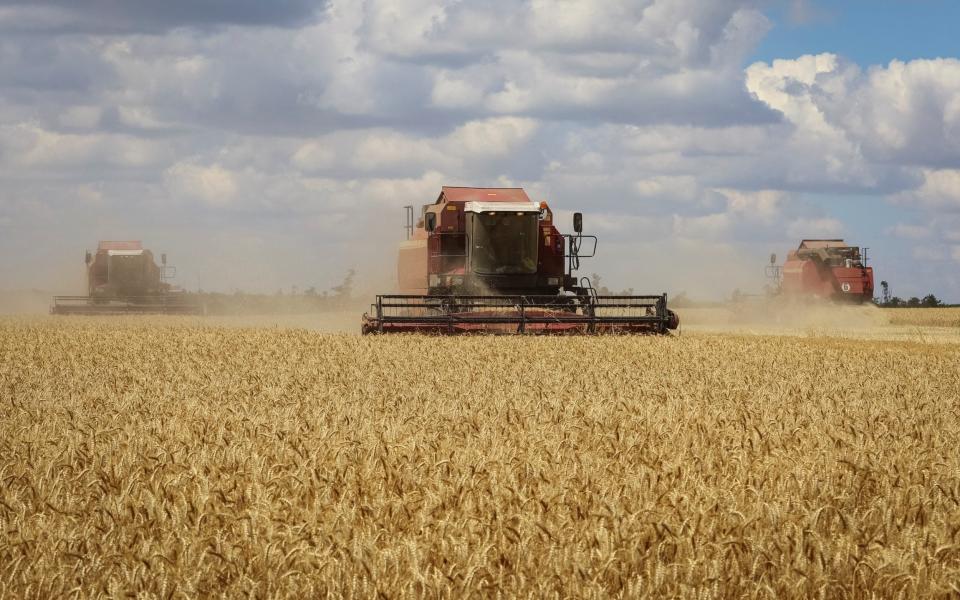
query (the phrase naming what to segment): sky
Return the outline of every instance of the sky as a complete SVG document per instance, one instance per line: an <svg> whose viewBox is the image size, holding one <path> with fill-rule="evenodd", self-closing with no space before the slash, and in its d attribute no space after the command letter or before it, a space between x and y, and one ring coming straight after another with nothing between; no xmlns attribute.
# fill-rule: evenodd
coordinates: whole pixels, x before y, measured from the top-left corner
<svg viewBox="0 0 960 600"><path fill-rule="evenodd" d="M433 202L443 185L523 186L534 200L548 200L566 231L572 211L583 211L585 232L599 235L598 257L583 262L581 275L598 273L610 288L718 299L739 290L760 291L770 252L783 256L804 237L841 237L868 250L877 275L899 296L934 294L960 303L960 50L949 27L960 20L960 5L953 1L679 0L361 0L0 0L0 288L83 292L83 254L101 239L138 239L177 266L177 283L188 289L266 291L332 287L353 267L363 290L389 291L405 206Z"/></svg>

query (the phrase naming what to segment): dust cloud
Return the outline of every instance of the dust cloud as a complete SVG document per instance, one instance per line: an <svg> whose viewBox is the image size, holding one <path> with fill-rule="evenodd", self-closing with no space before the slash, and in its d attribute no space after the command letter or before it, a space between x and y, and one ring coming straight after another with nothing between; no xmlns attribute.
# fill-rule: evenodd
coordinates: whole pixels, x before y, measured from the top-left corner
<svg viewBox="0 0 960 600"><path fill-rule="evenodd" d="M295 227L291 225L254 232L227 228L209 231L203 226L179 229L166 222L145 230L117 225L117 232L94 231L86 247L56 250L64 255L50 271L50 282L69 282L72 288L61 291L0 291L0 314L47 314L54 294L84 294L83 249L95 247L97 239L142 239L157 257L164 252L180 270L172 282L190 294L197 294L211 308L201 322L222 326L296 328L329 332L359 332L362 313L368 311L377 294L396 292L397 245L405 239L403 201L378 201ZM887 326L888 318L877 307L790 303L771 300L737 303L723 302L736 289L761 295L767 281L762 274L770 252L762 247L738 248L727 245L707 245L681 240L662 243L603 241L603 231L597 259L585 259L577 275L587 277L596 272L612 293L657 294L670 291L670 306L679 314L683 330L777 333L791 331L866 329Z"/></svg>
<svg viewBox="0 0 960 600"><path fill-rule="evenodd" d="M281 223L258 222L253 230L249 224L165 221L156 223L114 222L92 225L78 224L68 242L0 264L8 288L0 290L0 315L47 315L55 295L87 295L84 251L95 249L100 239L138 239L151 251L159 264L161 254L167 254L169 265L177 270L169 282L194 301L211 306L211 317L259 326L289 326L332 331L359 330L361 316L378 293L396 292L396 246L404 237L402 204L391 206L382 201L365 206L355 206L315 218L295 219Z"/></svg>
<svg viewBox="0 0 960 600"><path fill-rule="evenodd" d="M594 272L601 276L601 285L616 293L632 289L635 294L656 294L668 292L671 301L686 299L699 303L719 303L729 299L736 289L744 293L761 294L772 282L765 277L764 271L770 252L767 246L741 248L727 244L695 242L691 240L673 239L661 241L606 241L601 235L596 258L582 259L579 276L589 276Z"/></svg>
<svg viewBox="0 0 960 600"><path fill-rule="evenodd" d="M37 290L27 290L23 291L0 291L0 315L16 315L45 314L49 311L54 293Z"/></svg>
<svg viewBox="0 0 960 600"><path fill-rule="evenodd" d="M683 327L695 330L725 332L752 332L785 333L798 330L826 332L833 331L877 329L888 326L890 322L889 316L880 308L872 304L858 305L840 304L823 301L803 301L774 296L737 302L729 302L720 306L705 308L677 308Z"/></svg>

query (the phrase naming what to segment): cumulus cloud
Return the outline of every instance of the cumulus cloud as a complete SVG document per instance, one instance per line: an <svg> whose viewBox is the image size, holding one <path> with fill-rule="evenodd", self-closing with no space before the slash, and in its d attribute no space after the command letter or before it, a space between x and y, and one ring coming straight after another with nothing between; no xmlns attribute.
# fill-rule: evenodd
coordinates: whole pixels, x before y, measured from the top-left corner
<svg viewBox="0 0 960 600"><path fill-rule="evenodd" d="M68 33L76 32L110 34L142 32L161 32L178 26L207 27L221 25L261 26L265 25L291 27L303 24L313 19L326 6L323 0L272 0L268 3L257 0L165 0L161 2L150 0L94 0L82 2L78 0L0 0L0 31L34 31Z"/></svg>
<svg viewBox="0 0 960 600"><path fill-rule="evenodd" d="M728 198L730 212L746 215L749 218L761 221L768 224L780 215L782 206L789 200L790 194L779 190L769 190L747 191L727 189L718 191Z"/></svg>
<svg viewBox="0 0 960 600"><path fill-rule="evenodd" d="M929 227L918 225L900 223L892 227L887 229L886 233L900 238L917 240L926 238L931 235L931 231Z"/></svg>
<svg viewBox="0 0 960 600"><path fill-rule="evenodd" d="M942 209L954 211L960 210L960 170L954 169L933 170L925 169L922 173L922 184L915 189L907 190L891 195L890 199L897 203L907 205L919 205L934 209Z"/></svg>
<svg viewBox="0 0 960 600"><path fill-rule="evenodd" d="M844 230L843 224L839 220L832 218L820 218L810 219L801 218L792 221L787 228L787 232L791 237L799 239L810 238L838 237L841 236Z"/></svg>
<svg viewBox="0 0 960 600"><path fill-rule="evenodd" d="M935 59L904 62L895 60L885 67L874 67L863 73L856 69L846 77L841 77L822 104L830 118L846 128L868 158L877 162L932 167L955 165L960 161L960 59Z"/></svg>
<svg viewBox="0 0 960 600"><path fill-rule="evenodd" d="M942 248L926 246L917 246L911 249L911 256L915 259L922 261L944 261L947 257L947 253Z"/></svg>
<svg viewBox="0 0 960 600"><path fill-rule="evenodd" d="M129 135L98 132L82 134L51 131L30 123L23 123L10 126L0 125L0 172L5 172L9 176L23 177L30 173L39 178L47 178L52 172L61 175L73 175L82 174L89 169L118 171L142 169L161 165L173 156L167 146L154 140ZM79 118L75 113L72 118Z"/></svg>
<svg viewBox="0 0 960 600"><path fill-rule="evenodd" d="M768 20L749 2L688 3L623 0L604 2L537 0L521 3L502 0L481 5L428 1L403 3L376 0L366 3L360 25L365 44L381 57L429 67L431 104L438 110L468 110L476 114L523 114L635 122L673 121L711 123L772 120L775 116L748 96L740 82L723 74L738 70L744 56L770 27Z"/></svg>
<svg viewBox="0 0 960 600"><path fill-rule="evenodd" d="M233 233L259 247L304 254L290 232L302 230L322 272L330 275L357 253L349 244L382 227L384 241L399 234L400 207L430 201L442 185L522 185L537 199L549 200L562 219L581 209L613 254L597 263L631 286L630 277L661 278L649 283L694 290L678 269L652 270L644 276L631 269L633 251L685 256L724 256L731 271L734 257L747 257L743 275L755 271L751 258L796 242L796 238L851 233L822 199L864 193L911 211L888 235L917 241L948 258L960 234L960 148L960 61L953 59L898 61L865 68L828 53L743 65L770 27L764 0L608 0L493 0L489 2L346 0L95 2L0 0L0 171L8 184L0 192L0 216L6 224L0 252L51 226L56 215L84 230L67 239L135 234L113 229L220 227L223 254ZM794 2L795 14L815 15L811 3ZM279 285L264 264L260 277L267 288Z"/></svg>
<svg viewBox="0 0 960 600"><path fill-rule="evenodd" d="M237 178L230 172L219 165L215 165L207 167L182 163L178 163L167 169L165 176L165 182L172 194L179 198L196 199L213 206L228 206L236 196L238 192Z"/></svg>
<svg viewBox="0 0 960 600"><path fill-rule="evenodd" d="M820 175L840 183L846 182L863 187L882 188L893 183L881 175L883 170L905 170L911 166L935 168L960 162L960 61L955 59L915 60L906 63L896 60L885 66L874 66L866 71L832 53L751 65L747 70L747 87L768 105L782 112L796 128L790 142L809 156L814 147L823 151L820 163Z"/></svg>
<svg viewBox="0 0 960 600"><path fill-rule="evenodd" d="M478 171L489 173L500 163L511 160L518 153L524 151L538 129L538 123L533 119L517 117L497 117L466 122L445 135L438 137L409 134L386 128L344 131L319 137L302 144L292 155L292 163L306 173L320 173L401 175L432 170L465 177ZM502 169L510 170L507 165L499 164Z"/></svg>

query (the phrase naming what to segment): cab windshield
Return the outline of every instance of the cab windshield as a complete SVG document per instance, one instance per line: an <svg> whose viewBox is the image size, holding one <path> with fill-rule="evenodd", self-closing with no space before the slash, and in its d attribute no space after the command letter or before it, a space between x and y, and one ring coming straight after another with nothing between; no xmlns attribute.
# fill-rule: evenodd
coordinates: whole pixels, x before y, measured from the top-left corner
<svg viewBox="0 0 960 600"><path fill-rule="evenodd" d="M496 212L474 214L471 241L472 265L475 272L490 274L528 274L535 273L537 269L537 213Z"/></svg>

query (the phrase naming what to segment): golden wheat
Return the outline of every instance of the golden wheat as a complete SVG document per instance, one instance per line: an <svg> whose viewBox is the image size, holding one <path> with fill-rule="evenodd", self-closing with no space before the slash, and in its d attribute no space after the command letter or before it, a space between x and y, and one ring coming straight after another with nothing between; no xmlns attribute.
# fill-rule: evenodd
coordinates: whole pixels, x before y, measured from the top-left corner
<svg viewBox="0 0 960 600"><path fill-rule="evenodd" d="M607 596L906 597L960 594L960 345L720 335L661 338L494 338L365 337L284 330L233 329L140 321L45 320L0 322L0 596L44 598L67 595L362 597L446 596L603 597Z"/></svg>

